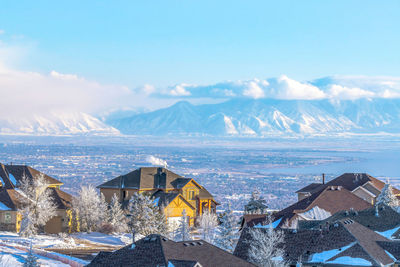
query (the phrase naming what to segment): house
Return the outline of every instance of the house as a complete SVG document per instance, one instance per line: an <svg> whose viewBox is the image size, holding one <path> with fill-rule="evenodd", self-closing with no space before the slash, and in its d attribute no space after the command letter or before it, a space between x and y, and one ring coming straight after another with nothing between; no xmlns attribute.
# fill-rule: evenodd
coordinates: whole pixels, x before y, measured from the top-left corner
<svg viewBox="0 0 400 267"><path fill-rule="evenodd" d="M153 234L137 241L133 244L112 252L100 252L87 266L91 267L94 266L122 266L126 267L133 266L143 267L166 266L192 266L200 267L211 266L228 267L235 266L239 267L244 266L254 266L254 265L221 249L202 240L177 242L168 239L160 235Z"/></svg>
<svg viewBox="0 0 400 267"><path fill-rule="evenodd" d="M109 204L114 194L116 194L122 203L128 201L135 192L151 194L158 206L163 208L169 224L174 225L181 217L184 209L188 217L190 218L189 223L193 225L195 218L201 215L205 211L215 212L218 204L207 190L193 179L189 178L185 178L165 168L159 167L142 167L124 175L119 176L98 186L101 192L105 197L105 199Z"/></svg>
<svg viewBox="0 0 400 267"><path fill-rule="evenodd" d="M299 221L298 229L322 229L325 225L334 223L336 221L348 218L384 236L389 239L396 240L400 240L400 214L394 209L390 207L383 204L381 204L376 207L370 208L358 212L354 211L343 211L339 212L324 220L304 221Z"/></svg>
<svg viewBox="0 0 400 267"><path fill-rule="evenodd" d="M332 223L326 224L322 229L299 229L295 230L287 229L278 229L283 232L284 240L282 244L276 246L284 250L283 259L292 266L298 266L298 262L305 266L398 266L400 257L400 242L391 240L385 237L349 218L343 218ZM250 232L253 228L247 227L242 232L239 240L234 252L234 255L248 261L248 253L252 243L255 242ZM265 228L259 228L261 233L270 230Z"/></svg>
<svg viewBox="0 0 400 267"><path fill-rule="evenodd" d="M24 198L23 193L18 188L20 182L25 176L29 179L34 179L40 175L43 175L49 184L48 190L56 203L57 209L57 215L48 221L44 227L43 231L47 233L57 233L67 231L69 228L69 224L71 217L71 206L72 196L60 189L63 183L28 166L20 165L4 165L0 163L0 230L5 231L20 231L22 216L17 212L18 208L21 204L20 200Z"/></svg>
<svg viewBox="0 0 400 267"><path fill-rule="evenodd" d="M314 193L320 191L320 190L329 186L341 186L359 197L367 201L373 205L375 202L377 196L379 195L385 184L385 183L365 173L346 173L326 183L325 183L323 178L323 183L313 183L297 191L299 201L305 198L310 196ZM400 190L394 188L394 194L400 197Z"/></svg>
<svg viewBox="0 0 400 267"><path fill-rule="evenodd" d="M297 228L298 221L304 221L323 220L340 211L351 210L359 211L373 207L370 203L360 198L346 189L340 186L326 186L315 192L311 195L297 202L282 210L275 213L271 216L274 223L277 227L284 228ZM264 214L263 216L248 216L243 222L242 228L247 226L251 227L255 225L262 224L268 216Z"/></svg>

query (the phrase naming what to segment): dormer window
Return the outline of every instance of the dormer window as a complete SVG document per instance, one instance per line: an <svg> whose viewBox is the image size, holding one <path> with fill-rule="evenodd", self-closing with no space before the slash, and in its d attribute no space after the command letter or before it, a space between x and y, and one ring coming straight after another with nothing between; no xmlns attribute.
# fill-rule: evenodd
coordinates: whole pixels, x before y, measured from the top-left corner
<svg viewBox="0 0 400 267"><path fill-rule="evenodd" d="M195 191L194 190L190 190L188 193L188 196L189 200L195 200Z"/></svg>

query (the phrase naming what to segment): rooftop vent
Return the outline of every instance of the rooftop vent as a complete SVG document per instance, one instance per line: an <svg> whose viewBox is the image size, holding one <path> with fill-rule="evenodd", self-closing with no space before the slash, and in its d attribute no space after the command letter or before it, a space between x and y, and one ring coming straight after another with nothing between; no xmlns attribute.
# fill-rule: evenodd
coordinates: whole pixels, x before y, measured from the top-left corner
<svg viewBox="0 0 400 267"><path fill-rule="evenodd" d="M153 237L149 240L152 241L156 241L157 238L155 237Z"/></svg>
<svg viewBox="0 0 400 267"><path fill-rule="evenodd" d="M161 239L164 241L168 241L168 239L164 237Z"/></svg>
<svg viewBox="0 0 400 267"><path fill-rule="evenodd" d="M203 245L203 242L199 241L196 243L199 245Z"/></svg>
<svg viewBox="0 0 400 267"><path fill-rule="evenodd" d="M189 247L189 243L184 243L183 245L187 247L188 245Z"/></svg>
<svg viewBox="0 0 400 267"><path fill-rule="evenodd" d="M354 221L350 219L346 220L342 222L347 225L348 224L352 224Z"/></svg>
<svg viewBox="0 0 400 267"><path fill-rule="evenodd" d="M151 239L149 237L145 237L144 239L145 241L149 241Z"/></svg>
<svg viewBox="0 0 400 267"><path fill-rule="evenodd" d="M197 244L194 242L189 243L193 246L195 246Z"/></svg>

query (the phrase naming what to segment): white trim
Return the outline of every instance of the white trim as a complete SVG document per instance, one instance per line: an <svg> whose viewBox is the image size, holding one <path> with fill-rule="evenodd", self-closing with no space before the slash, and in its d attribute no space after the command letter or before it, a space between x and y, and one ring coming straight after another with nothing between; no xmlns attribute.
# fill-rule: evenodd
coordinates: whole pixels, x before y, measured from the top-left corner
<svg viewBox="0 0 400 267"><path fill-rule="evenodd" d="M358 187L351 192L353 193L358 189L360 188L361 189L368 194L373 197L376 197L376 195L375 195L366 189L362 186L360 186Z"/></svg>

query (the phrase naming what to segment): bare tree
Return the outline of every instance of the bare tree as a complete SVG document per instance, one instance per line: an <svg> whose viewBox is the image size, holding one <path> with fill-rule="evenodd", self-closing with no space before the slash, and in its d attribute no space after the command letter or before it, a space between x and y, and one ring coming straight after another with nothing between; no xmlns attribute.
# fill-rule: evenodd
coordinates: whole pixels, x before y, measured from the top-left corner
<svg viewBox="0 0 400 267"><path fill-rule="evenodd" d="M284 254L284 250L282 249L282 245L284 241L284 235L282 231L271 227L267 227L263 228L253 228L249 229L251 238L250 245L249 254L248 254L250 262L251 262L258 266L263 267L276 267L287 266L283 258Z"/></svg>
<svg viewBox="0 0 400 267"><path fill-rule="evenodd" d="M97 227L105 220L107 211L106 204L104 200L104 196L100 196L92 185L87 186L82 186L78 193L78 196L73 199L72 204L73 208L77 215L79 219L80 225L80 230L90 232L97 230Z"/></svg>
<svg viewBox="0 0 400 267"><path fill-rule="evenodd" d="M215 229L218 225L218 219L216 214L209 211L206 211L199 217L198 222L199 228L201 229L202 235L203 240L208 241L206 242L212 243L214 242L215 234Z"/></svg>
<svg viewBox="0 0 400 267"><path fill-rule="evenodd" d="M18 211L22 215L21 230L20 234L24 236L33 236L38 232L39 228L44 226L50 219L56 215L56 210L57 208L51 195L50 189L48 189L49 185L44 175L40 174L32 179L23 176L18 190L21 196L19 199L21 205Z"/></svg>

